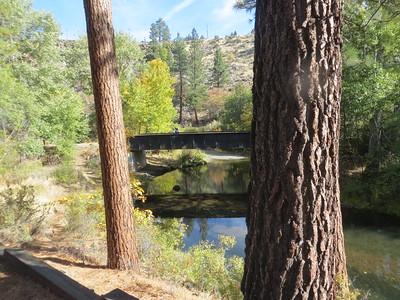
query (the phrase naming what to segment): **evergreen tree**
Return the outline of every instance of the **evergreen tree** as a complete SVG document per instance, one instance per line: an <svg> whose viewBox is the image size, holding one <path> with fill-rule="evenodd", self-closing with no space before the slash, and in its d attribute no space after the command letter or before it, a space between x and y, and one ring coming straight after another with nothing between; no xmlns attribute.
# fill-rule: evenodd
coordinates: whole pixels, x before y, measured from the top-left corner
<svg viewBox="0 0 400 300"><path fill-rule="evenodd" d="M88 40L91 66L94 97L98 124L99 147L101 162L103 190L105 209L107 240L107 264L110 269L138 269L138 255L136 243L135 227L133 222L132 213L133 209L129 178L128 163L126 156L126 139L124 129L121 100L120 101L119 83L117 70L117 59L115 51L114 34L111 15L111 0L85 0L84 4L86 16Z"/></svg>
<svg viewBox="0 0 400 300"><path fill-rule="evenodd" d="M202 42L199 38L199 36L195 28L193 28L192 33L190 37L189 60L188 71L188 103L194 112L196 124L200 124L199 123L197 112L197 108L206 97L207 95L207 90L204 81L205 76L203 66L203 49Z"/></svg>
<svg viewBox="0 0 400 300"><path fill-rule="evenodd" d="M218 47L215 52L214 55L214 60L212 76L212 81L214 85L218 88L219 88L225 84L228 78L228 72L227 64L225 63L221 49Z"/></svg>
<svg viewBox="0 0 400 300"><path fill-rule="evenodd" d="M154 59L159 58L168 64L171 69L173 62L172 47L170 41L171 39L169 27L163 19L159 18L156 22L152 23L150 29L150 47L149 52L147 55L147 60L149 61Z"/></svg>
<svg viewBox="0 0 400 300"><path fill-rule="evenodd" d="M255 44L253 92L254 113L252 123L251 160L251 175L247 219L246 254L242 289L245 299L350 299L339 295L348 289L340 201L338 156L339 152L339 113L341 90L341 0L334 0L309 2L304 0L294 2L293 6L286 1L261 1L256 1Z"/></svg>
<svg viewBox="0 0 400 300"><path fill-rule="evenodd" d="M169 42L171 38L170 33L169 27L163 19L159 18L156 22L152 23L150 29L150 39L151 43L155 44L159 44L165 42Z"/></svg>
<svg viewBox="0 0 400 300"><path fill-rule="evenodd" d="M255 9L256 4L256 0L237 0L235 4L235 8L238 9L246 9L247 11L251 11Z"/></svg>
<svg viewBox="0 0 400 300"><path fill-rule="evenodd" d="M173 72L177 73L178 79L176 86L177 94L179 101L179 124L183 123L182 122L182 115L184 96L186 82L187 78L188 64L188 53L186 49L186 45L178 33L177 37L174 42L173 47L174 62L173 67Z"/></svg>

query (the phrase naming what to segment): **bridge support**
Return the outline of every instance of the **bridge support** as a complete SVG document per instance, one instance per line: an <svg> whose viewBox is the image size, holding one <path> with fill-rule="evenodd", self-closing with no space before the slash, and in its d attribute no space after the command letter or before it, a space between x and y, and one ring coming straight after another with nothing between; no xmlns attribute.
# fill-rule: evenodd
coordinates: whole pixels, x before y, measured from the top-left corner
<svg viewBox="0 0 400 300"><path fill-rule="evenodd" d="M146 155L145 150L135 150L133 151L132 152L132 163L133 171L136 171L146 166L147 164Z"/></svg>

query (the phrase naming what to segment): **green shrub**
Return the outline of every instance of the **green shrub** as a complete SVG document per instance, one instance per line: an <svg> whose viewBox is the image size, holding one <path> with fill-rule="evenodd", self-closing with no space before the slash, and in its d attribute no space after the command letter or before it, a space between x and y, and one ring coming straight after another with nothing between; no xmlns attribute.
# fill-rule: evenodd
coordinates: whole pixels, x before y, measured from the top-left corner
<svg viewBox="0 0 400 300"><path fill-rule="evenodd" d="M64 235L69 244L65 251L83 261L87 261L100 264L104 264L107 256L105 222L104 206L102 193L98 191L90 193L76 193L64 198L60 199L59 203L65 206L66 225L64 229Z"/></svg>
<svg viewBox="0 0 400 300"><path fill-rule="evenodd" d="M250 130L252 117L252 93L250 88L245 86L240 85L234 88L233 93L226 98L221 120L223 130L241 131L245 131Z"/></svg>
<svg viewBox="0 0 400 300"><path fill-rule="evenodd" d="M13 142L0 142L0 181L2 181L11 184L17 184L25 179L35 170L42 166L39 160L26 160L23 155L18 152L18 145Z"/></svg>
<svg viewBox="0 0 400 300"><path fill-rule="evenodd" d="M134 208L133 215L136 226L136 233L142 269L154 276L165 279L172 280L178 283L200 290L213 293L217 296L229 299L241 299L240 284L243 271L243 259L238 257L227 258L226 251L232 248L235 244L234 238L221 235L217 246L211 243L202 243L191 248L187 251L183 250L183 239L188 226L183 224L181 219L160 219L153 217L151 211L141 211ZM66 222L65 233L72 241L73 248L91 259L105 260L106 252L105 239L105 221L103 197L101 192L94 193L79 193L60 199L60 203L66 206ZM139 182L135 179L131 182L135 197L144 201L143 191Z"/></svg>
<svg viewBox="0 0 400 300"><path fill-rule="evenodd" d="M241 299L240 284L243 271L243 259L238 257L227 258L226 251L234 246L235 241L232 237L221 236L219 244L215 245L211 243L202 243L193 247L187 251L183 251L183 240L187 227L183 224L181 219L158 219L152 216L151 211L141 211L134 208L133 215L136 226L136 233L141 264L141 268L155 277L171 280L189 287L208 292L227 299ZM102 256L104 262L106 253L105 240L105 224L103 200L101 193L76 194L59 201L66 206L67 225L65 231L74 241L74 248L80 249L80 253L84 253L98 259Z"/></svg>
<svg viewBox="0 0 400 300"><path fill-rule="evenodd" d="M79 173L70 162L64 162L56 168L56 169L53 173L54 178L58 184L63 184L67 185L72 184L79 182Z"/></svg>
<svg viewBox="0 0 400 300"><path fill-rule="evenodd" d="M151 212L143 212L136 209L134 213L137 227L138 244L140 245L140 255L143 266L149 272L155 276L174 281L196 289L212 293L219 297L227 299L242 299L242 295L240 289L240 284L243 272L243 259L235 256L228 258L225 252L234 246L236 241L232 237L220 236L220 241L218 245L208 242L204 242L192 247L187 251L183 251L183 238L187 228L182 223L180 219L164 219L160 220L152 217Z"/></svg>
<svg viewBox="0 0 400 300"><path fill-rule="evenodd" d="M96 174L100 174L101 172L100 158L98 154L93 154L89 156L88 156L85 161L85 167L89 169L90 171L95 173Z"/></svg>
<svg viewBox="0 0 400 300"><path fill-rule="evenodd" d="M78 236L89 236L94 237L98 235L98 233L105 230L105 220L103 198L102 193L98 191L99 192L85 193L77 193L63 198L58 201L66 206L66 219L67 223L65 230Z"/></svg>
<svg viewBox="0 0 400 300"><path fill-rule="evenodd" d="M178 167L183 169L186 168L195 167L200 166L206 164L206 161L204 160L204 156L202 152L198 150L183 150L183 151L179 153L177 159L177 163Z"/></svg>
<svg viewBox="0 0 400 300"><path fill-rule="evenodd" d="M195 127L186 127L180 128L178 129L182 132L200 132L217 131L221 131L221 124L219 121L215 120L213 120L213 121L207 124L207 125Z"/></svg>
<svg viewBox="0 0 400 300"><path fill-rule="evenodd" d="M38 233L43 222L50 208L50 205L40 205L36 203L35 198L34 186L19 185L18 186L8 187L4 190L0 192L0 236L3 241L14 242L23 242L31 240L34 235Z"/></svg>
<svg viewBox="0 0 400 300"><path fill-rule="evenodd" d="M339 276L336 278L337 290L337 300L357 300L361 296L361 292L357 289L353 288L349 282L343 276Z"/></svg>
<svg viewBox="0 0 400 300"><path fill-rule="evenodd" d="M374 210L378 212L400 216L400 200L399 202L400 186L400 163L396 161L393 161L382 166L380 170L373 174L368 174L348 176L343 179L341 183L342 195L343 202L353 207L363 209L365 208Z"/></svg>

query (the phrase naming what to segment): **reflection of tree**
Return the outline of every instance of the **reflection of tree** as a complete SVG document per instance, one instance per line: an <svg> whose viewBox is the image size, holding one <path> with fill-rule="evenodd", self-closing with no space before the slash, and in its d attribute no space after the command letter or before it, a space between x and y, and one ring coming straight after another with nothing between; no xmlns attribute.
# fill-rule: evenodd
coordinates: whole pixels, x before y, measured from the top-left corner
<svg viewBox="0 0 400 300"><path fill-rule="evenodd" d="M221 193L225 192L224 191L224 181L228 174L226 170L223 166L223 165L218 164L216 165L210 165L208 174L211 181L210 183L212 183L215 191Z"/></svg>
<svg viewBox="0 0 400 300"><path fill-rule="evenodd" d="M213 162L205 166L173 171L154 179L149 185L148 192L154 194L170 194L175 185L179 185L181 189L180 193L188 194L203 193L239 193L246 192L249 179L249 162L246 160L242 161L233 161Z"/></svg>
<svg viewBox="0 0 400 300"><path fill-rule="evenodd" d="M170 172L163 175L155 178L151 183L150 181L149 187L147 192L151 194L168 194L172 193L173 189L174 186L177 185L181 186L182 184L182 174L177 169L176 171Z"/></svg>
<svg viewBox="0 0 400 300"><path fill-rule="evenodd" d="M200 237L201 241L203 241L207 240L208 228L208 219L204 218L200 218L199 220L198 218L200 233Z"/></svg>
<svg viewBox="0 0 400 300"><path fill-rule="evenodd" d="M184 183L185 189L185 193L188 194L189 192L188 182L188 178L187 174L183 173Z"/></svg>
<svg viewBox="0 0 400 300"><path fill-rule="evenodd" d="M186 235L188 236L193 232L194 224L194 219L192 218L183 218L183 222L186 226Z"/></svg>
<svg viewBox="0 0 400 300"><path fill-rule="evenodd" d="M207 168L205 167L195 167L193 168L187 168L182 170L182 174L184 179L186 191L186 193L200 193L202 192L202 188L201 185L203 180L204 182L204 179L202 175Z"/></svg>
<svg viewBox="0 0 400 300"><path fill-rule="evenodd" d="M226 182L226 191L229 192L245 192L247 191L247 187L249 180L249 162L247 161L241 161L239 162L231 163L228 168L228 174Z"/></svg>

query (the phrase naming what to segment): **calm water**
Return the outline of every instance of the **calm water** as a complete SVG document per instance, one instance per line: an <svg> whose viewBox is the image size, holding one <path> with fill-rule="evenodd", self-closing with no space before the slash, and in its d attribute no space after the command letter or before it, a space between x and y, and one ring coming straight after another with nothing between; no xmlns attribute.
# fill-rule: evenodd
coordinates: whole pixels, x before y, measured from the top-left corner
<svg viewBox="0 0 400 300"><path fill-rule="evenodd" d="M370 293L368 299L391 300L400 299L400 225L395 221L388 226L387 218L379 218L370 212L357 212L350 210L345 210L343 214L344 218L345 244L349 273L354 286ZM219 194L242 193L246 191L249 178L248 173L248 160L232 160L230 161L213 161L206 166L187 172L177 170L156 178L146 187L149 194L169 194L173 193L184 194ZM189 226L184 240L186 249L204 240L217 242L220 234L234 236L237 241L236 246L230 250L229 255L244 256L244 241L247 229L244 218L209 218L182 218L183 222ZM179 191L173 192L174 187L179 186ZM197 205L202 205L201 200Z"/></svg>

